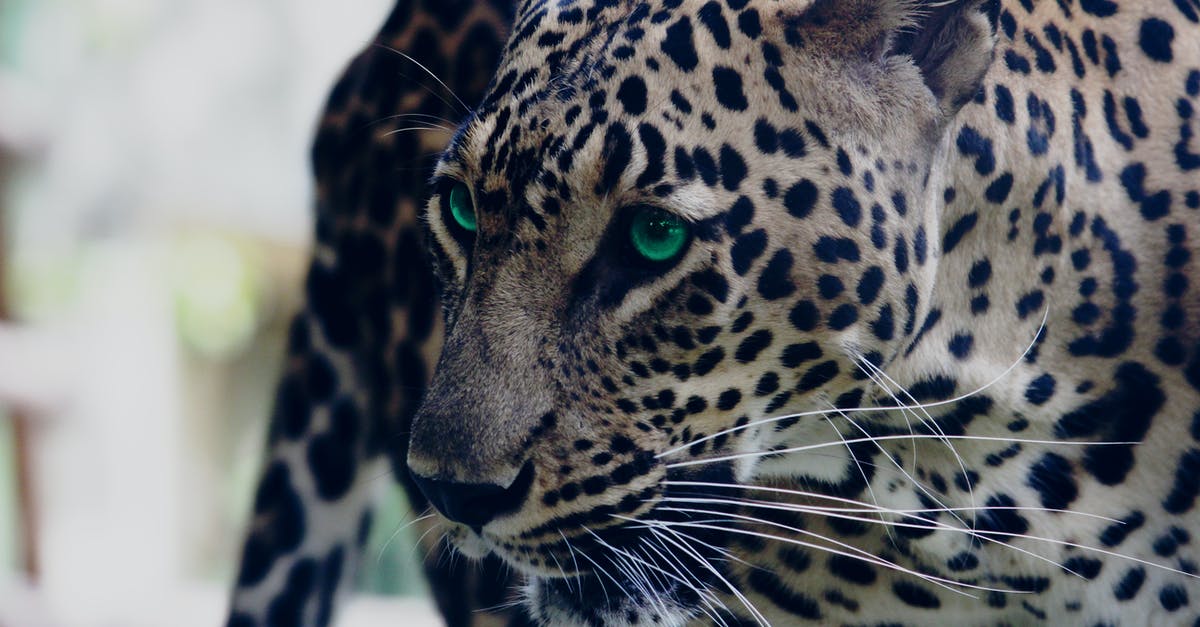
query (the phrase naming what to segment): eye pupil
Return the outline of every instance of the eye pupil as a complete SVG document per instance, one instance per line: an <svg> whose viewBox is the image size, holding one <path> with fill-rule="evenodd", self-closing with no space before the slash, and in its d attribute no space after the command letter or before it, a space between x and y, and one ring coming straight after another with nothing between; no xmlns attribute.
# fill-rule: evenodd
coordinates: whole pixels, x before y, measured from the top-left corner
<svg viewBox="0 0 1200 627"><path fill-rule="evenodd" d="M474 232L477 228L477 219L470 193L465 184L458 183L450 190L450 207L451 213L454 219L460 227L468 231Z"/></svg>
<svg viewBox="0 0 1200 627"><path fill-rule="evenodd" d="M665 261L674 257L683 249L688 239L688 228L686 223L676 215L658 208L647 207L638 211L631 224L630 239L636 251L650 261Z"/></svg>

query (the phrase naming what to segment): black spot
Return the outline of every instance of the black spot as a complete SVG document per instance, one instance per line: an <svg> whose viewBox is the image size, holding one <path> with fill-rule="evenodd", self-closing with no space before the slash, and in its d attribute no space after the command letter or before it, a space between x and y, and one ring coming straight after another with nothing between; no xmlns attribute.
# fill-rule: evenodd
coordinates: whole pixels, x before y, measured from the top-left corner
<svg viewBox="0 0 1200 627"><path fill-rule="evenodd" d="M1169 63L1173 58L1171 47L1174 36L1174 28L1167 22L1154 16L1141 22L1139 37L1139 44L1145 54L1153 60L1165 63Z"/></svg>
<svg viewBox="0 0 1200 627"><path fill-rule="evenodd" d="M976 157L975 162L975 168L980 175L989 175L995 170L995 159L992 141L982 136L973 128L965 125L960 132L956 142L958 148L963 154Z"/></svg>
<svg viewBox="0 0 1200 627"><path fill-rule="evenodd" d="M799 364L822 357L823 353L818 344L812 341L798 344L792 344L784 348L781 355L781 362L783 366L790 369L797 367Z"/></svg>
<svg viewBox="0 0 1200 627"><path fill-rule="evenodd" d="M968 357L973 346L973 335L970 333L958 333L951 337L948 343L948 351L955 357L960 360Z"/></svg>
<svg viewBox="0 0 1200 627"><path fill-rule="evenodd" d="M840 295L844 290L844 285L839 277L832 275L826 274L820 276L817 282L818 292L823 299L832 299Z"/></svg>
<svg viewBox="0 0 1200 627"><path fill-rule="evenodd" d="M741 233L742 229L752 221L754 216L754 204L750 199L744 196L740 196L728 210L725 222L725 226L729 233L735 236Z"/></svg>
<svg viewBox="0 0 1200 627"><path fill-rule="evenodd" d="M796 391L800 393L808 392L818 388L833 380L839 372L837 362L830 360L817 365L813 367L804 374L796 386Z"/></svg>
<svg viewBox="0 0 1200 627"><path fill-rule="evenodd" d="M719 157L722 183L726 190L732 191L737 190L747 173L746 164L739 153L727 144L723 144L720 150Z"/></svg>
<svg viewBox="0 0 1200 627"><path fill-rule="evenodd" d="M1015 305L1016 312L1021 319L1025 319L1029 315L1040 311L1044 301L1044 293L1040 290L1033 290L1020 298Z"/></svg>
<svg viewBox="0 0 1200 627"><path fill-rule="evenodd" d="M794 590L768 570L760 569L751 569L747 578L749 585L756 591L784 610L798 617L813 620L819 620L822 616L818 603L814 600Z"/></svg>
<svg viewBox="0 0 1200 627"><path fill-rule="evenodd" d="M739 389L734 388L730 388L719 395L717 403L717 408L724 411L730 410L737 406L741 399L742 395Z"/></svg>
<svg viewBox="0 0 1200 627"><path fill-rule="evenodd" d="M793 263L793 257L789 250L782 248L776 251L759 277L757 288L760 295L767 300L773 300L785 297L795 292L795 286L791 279L790 274Z"/></svg>
<svg viewBox="0 0 1200 627"><path fill-rule="evenodd" d="M888 341L894 338L895 325L892 305L888 304L881 308L878 317L871 325L872 332L879 340Z"/></svg>
<svg viewBox="0 0 1200 627"><path fill-rule="evenodd" d="M310 558L304 558L295 562L289 572L284 588L268 607L267 611L266 622L269 627L299 627L303 622L304 610L313 592L317 572L317 564Z"/></svg>
<svg viewBox="0 0 1200 627"><path fill-rule="evenodd" d="M780 133L779 138L780 145L784 152L788 157L795 158L803 157L806 153L806 145L803 137L796 129L785 129Z"/></svg>
<svg viewBox="0 0 1200 627"><path fill-rule="evenodd" d="M735 352L735 359L741 363L748 363L752 362L757 358L759 353L771 343L772 339L771 331L764 329L756 331L742 340Z"/></svg>
<svg viewBox="0 0 1200 627"><path fill-rule="evenodd" d="M873 303L876 299L884 282L885 277L882 269L877 266L872 266L865 271L860 279L857 289L857 294L860 302L865 305Z"/></svg>
<svg viewBox="0 0 1200 627"><path fill-rule="evenodd" d="M754 260L761 256L767 244L766 230L759 229L740 236L735 240L730 253L733 269L740 277L746 274Z"/></svg>
<svg viewBox="0 0 1200 627"><path fill-rule="evenodd" d="M861 220L862 214L862 209L861 205L851 190L845 187L840 187L835 189L832 195L832 202L835 209L845 224L851 227L857 227Z"/></svg>
<svg viewBox="0 0 1200 627"><path fill-rule="evenodd" d="M358 313L353 306L351 279L344 271L329 268L319 263L314 263L310 268L306 283L307 301L313 313L313 317L320 325L327 341L335 348L349 346L357 342L360 336L360 323Z"/></svg>
<svg viewBox="0 0 1200 627"><path fill-rule="evenodd" d="M1085 12L1098 17L1108 17L1116 13L1118 9L1118 4L1110 0L1081 0L1080 4L1080 8Z"/></svg>
<svg viewBox="0 0 1200 627"><path fill-rule="evenodd" d="M714 0L701 7L697 14L698 18L703 26L709 31L719 48L728 49L731 43L730 29L723 16L720 4Z"/></svg>
<svg viewBox="0 0 1200 627"><path fill-rule="evenodd" d="M943 254L948 254L958 245L964 236L968 233L976 226L978 219L978 215L975 211L958 219L947 231L943 241Z"/></svg>
<svg viewBox="0 0 1200 627"><path fill-rule="evenodd" d="M1114 547L1119 545L1126 539L1129 534L1138 529L1144 524L1146 519L1144 514L1140 511L1134 511L1121 520L1106 527L1099 537L1102 544L1107 547Z"/></svg>
<svg viewBox="0 0 1200 627"><path fill-rule="evenodd" d="M1162 607L1169 612L1173 612L1184 606L1188 605L1189 600L1187 592L1182 586L1171 584L1163 587L1160 591L1159 598Z"/></svg>
<svg viewBox="0 0 1200 627"><path fill-rule="evenodd" d="M664 138L651 124L641 124L638 128L638 136L646 152L646 167L638 177L635 184L640 187L646 187L660 181L665 174L666 146Z"/></svg>
<svg viewBox="0 0 1200 627"><path fill-rule="evenodd" d="M755 396L765 396L776 392L779 388L779 377L777 373L773 372L768 372L761 376L756 384L754 392Z"/></svg>
<svg viewBox="0 0 1200 627"><path fill-rule="evenodd" d="M647 97L647 90L644 81L636 75L632 75L623 80L616 93L616 98L620 101L627 112L632 115L638 115L643 113L646 109Z"/></svg>
<svg viewBox="0 0 1200 627"><path fill-rule="evenodd" d="M724 356L724 350L718 346L706 352L699 357L695 363L694 368L694 372L699 376L703 376L711 372L713 368L723 360Z"/></svg>
<svg viewBox="0 0 1200 627"><path fill-rule="evenodd" d="M844 176L850 176L853 172L853 170L848 153L843 148L838 148L836 155L836 159L839 170Z"/></svg>
<svg viewBox="0 0 1200 627"><path fill-rule="evenodd" d="M828 325L832 330L840 330L844 329L857 321L858 317L858 311L856 306L848 303L837 306L829 318Z"/></svg>
<svg viewBox="0 0 1200 627"><path fill-rule="evenodd" d="M874 568L864 560L846 556L834 555L828 561L828 568L831 574L846 581L860 585L870 585L876 580L877 574Z"/></svg>
<svg viewBox="0 0 1200 627"><path fill-rule="evenodd" d="M778 147L778 134L774 126L764 119L760 119L755 122L754 135L756 147L764 153L771 154L777 151Z"/></svg>
<svg viewBox="0 0 1200 627"><path fill-rule="evenodd" d="M1009 89L1003 85L996 84L995 89L995 93L994 106L997 117L1003 121L1010 124L1014 123L1015 119L1014 103L1012 95Z"/></svg>
<svg viewBox="0 0 1200 627"><path fill-rule="evenodd" d="M666 29L666 36L661 46L662 51L674 62L677 67L685 72L691 72L698 64L698 58L693 39L693 31L690 21L687 17L683 17Z"/></svg>
<svg viewBox="0 0 1200 627"><path fill-rule="evenodd" d="M1032 404L1037 405L1041 405L1048 401L1054 394L1056 385L1056 381L1052 374L1046 373L1032 380L1027 387L1025 393L1026 400Z"/></svg>
<svg viewBox="0 0 1200 627"><path fill-rule="evenodd" d="M909 581L901 580L894 582L892 587L893 593L902 601L909 606L927 609L935 609L940 607L940 601L934 593L924 587Z"/></svg>
<svg viewBox="0 0 1200 627"><path fill-rule="evenodd" d="M1173 514L1181 514L1191 510L1200 491L1200 449L1193 448L1182 454L1176 466L1175 481L1171 491L1163 501L1163 506L1166 511Z"/></svg>
<svg viewBox="0 0 1200 627"><path fill-rule="evenodd" d="M605 163L602 177L596 186L596 194L602 196L615 190L632 157L632 140L628 132L623 125L615 123L608 127L604 141L604 147Z"/></svg>
<svg viewBox="0 0 1200 627"><path fill-rule="evenodd" d="M272 425L272 429L278 429L282 435L292 439L296 439L303 435L310 425L310 409L309 398L304 386L298 379L296 375L288 375L283 379L278 390Z"/></svg>
<svg viewBox="0 0 1200 627"><path fill-rule="evenodd" d="M1160 379L1137 362L1127 362L1118 366L1114 375L1115 388L1104 396L1060 418L1055 427L1055 436L1062 438L1097 437L1106 442L1139 442L1148 430L1152 419L1165 402L1165 396L1158 384ZM1109 444L1088 447L1084 454L1083 467L1105 485L1116 485L1123 480L1134 464L1132 445Z"/></svg>
<svg viewBox="0 0 1200 627"><path fill-rule="evenodd" d="M352 485L357 469L356 447L360 425L360 417L357 408L347 399L340 399L330 411L330 429L310 441L307 448L307 460L318 494L323 500L332 501L342 498L349 490Z"/></svg>
<svg viewBox="0 0 1200 627"><path fill-rule="evenodd" d="M1049 578L1036 576L1002 576L1001 579L1005 583L1015 592L1029 594L1039 594L1044 592L1049 589L1051 582Z"/></svg>
<svg viewBox="0 0 1200 627"><path fill-rule="evenodd" d="M893 256L893 262L894 266L899 273L906 273L909 267L909 262L907 240L902 236L898 236L894 247Z"/></svg>
<svg viewBox="0 0 1200 627"><path fill-rule="evenodd" d="M1145 570L1141 567L1132 567L1114 586L1114 597L1120 601L1127 601L1132 599L1138 594L1145 580Z"/></svg>
<svg viewBox="0 0 1200 627"><path fill-rule="evenodd" d="M306 523L304 506L292 485L288 468L281 462L275 462L264 474L256 492L254 504L254 517L265 524L247 538L243 552L238 580L238 587L252 587L262 581L269 571L277 556L293 551L299 547L304 538Z"/></svg>
<svg viewBox="0 0 1200 627"><path fill-rule="evenodd" d="M323 561L321 567L321 578L318 593L318 600L316 620L317 625L323 627L329 624L332 617L334 599L342 574L344 558L344 551L342 546L336 546L329 553Z"/></svg>
<svg viewBox="0 0 1200 627"><path fill-rule="evenodd" d="M954 556L947 561L947 568L953 572L960 572L970 570L978 567L979 561L975 554L967 552L962 552Z"/></svg>
<svg viewBox="0 0 1200 627"><path fill-rule="evenodd" d="M1067 459L1055 453L1045 453L1042 458L1031 466L1027 478L1026 483L1039 493L1041 503L1044 507L1052 509L1066 509L1069 505L1078 495L1078 489L1073 474L1073 467Z"/></svg>
<svg viewBox="0 0 1200 627"><path fill-rule="evenodd" d="M698 147L693 150L692 156L695 166L697 172L706 185L712 186L716 184L719 175L719 171L716 162L708 151L701 147Z"/></svg>
<svg viewBox="0 0 1200 627"><path fill-rule="evenodd" d="M1009 495L1000 494L987 498L984 513L980 514L977 520L976 530L981 534L990 536L1001 542L1011 541L1013 537L1026 533L1029 527L1028 523L1014 508L1017 504Z"/></svg>
<svg viewBox="0 0 1200 627"><path fill-rule="evenodd" d="M819 260L829 263L837 263L842 260L856 262L860 260L860 252L858 246L852 239L840 237L821 236L814 246L814 252Z"/></svg>
<svg viewBox="0 0 1200 627"><path fill-rule="evenodd" d="M1013 183L1013 175L1009 172L1005 172L991 183L985 191L985 197L990 203L1001 204L1006 200L1011 190Z"/></svg>
<svg viewBox="0 0 1200 627"><path fill-rule="evenodd" d="M744 11L738 15L738 27L746 36L752 39L756 39L761 33L761 24L758 12L752 8Z"/></svg>
<svg viewBox="0 0 1200 627"><path fill-rule="evenodd" d="M820 313L816 306L810 301L806 300L801 300L793 307L789 313L789 320L794 327L801 331L810 331L815 329L820 319Z"/></svg>
<svg viewBox="0 0 1200 627"><path fill-rule="evenodd" d="M1010 48L1005 51L1004 58L1007 68L1013 72L1023 74L1028 74L1032 71L1028 59L1016 52Z"/></svg>
<svg viewBox="0 0 1200 627"><path fill-rule="evenodd" d="M784 204L790 214L797 218L806 218L811 212L818 198L818 190L814 184L807 179L803 179L788 188L784 196Z"/></svg>
<svg viewBox="0 0 1200 627"><path fill-rule="evenodd" d="M711 71L717 100L724 107L733 111L745 111L748 107L748 102L744 93L741 75L734 69L722 66L717 66Z"/></svg>

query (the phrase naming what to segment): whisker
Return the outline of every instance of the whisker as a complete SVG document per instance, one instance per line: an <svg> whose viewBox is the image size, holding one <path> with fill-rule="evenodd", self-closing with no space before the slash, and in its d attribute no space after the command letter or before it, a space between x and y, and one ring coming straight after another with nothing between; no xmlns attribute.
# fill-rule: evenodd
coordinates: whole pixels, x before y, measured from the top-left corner
<svg viewBox="0 0 1200 627"><path fill-rule="evenodd" d="M579 554L596 567L598 574L602 574L607 577L617 586L618 590L621 588L620 584L602 567L590 556L585 552L580 552ZM612 604L602 579L597 577L597 581L600 583L602 591L605 597L606 605ZM589 531L591 530L585 527L584 529Z"/></svg>
<svg viewBox="0 0 1200 627"><path fill-rule="evenodd" d="M427 507L425 511L429 512L416 518L408 522L397 526L397 527L381 547L378 552L376 563L378 564L389 546L401 532L415 524L435 517L437 513L430 511L432 507ZM424 537L429 531L437 527L433 526L419 537L417 543L419 545L420 539Z"/></svg>
<svg viewBox="0 0 1200 627"><path fill-rule="evenodd" d="M1027 534L997 531L980 532L973 529L961 528L921 518L927 524L921 525L891 521L882 522L873 517L846 517L855 520L877 524L886 524L896 526L913 526L923 528L934 526L942 530L968 534L977 539L994 543L1025 554L1063 569L1083 579L1080 574L1049 558L998 540L994 536L1031 540L1090 551L1134 562L1176 574L1181 574L1196 579L1200 579L1200 574L1195 574L1150 561L1084 544ZM781 504L761 501L737 502L729 502L717 500L717 504L743 504L762 508L807 513L816 513L834 517L843 517L842 515L825 513L818 509L808 510L806 506L791 504ZM686 509L682 511L739 517L741 515L703 510ZM794 530L790 527L771 521L762 520L761 522ZM1115 522L1122 521L1076 512L1071 512ZM981 510L1006 509L982 507ZM676 511L672 508L663 508L664 511ZM809 535L813 532L795 530ZM747 517L752 520L759 520L752 517ZM669 497L676 500L680 497ZM835 542L828 538L824 539Z"/></svg>
<svg viewBox="0 0 1200 627"><path fill-rule="evenodd" d="M1126 524L1123 520L1092 513L1072 510L1027 506L972 506L964 507L928 508L909 509L879 508L886 513L931 513L957 511L1011 510L1065 514L1091 518L1111 523ZM819 493L766 486L727 484L711 482L679 481L665 480L662 485L729 488L743 490L756 490L811 498L815 498L874 508L871 504L861 501ZM811 506L820 509L829 509L833 511L869 511L867 510L854 510L847 508L830 508L822 506ZM663 497L667 498L683 498L681 497Z"/></svg>
<svg viewBox="0 0 1200 627"><path fill-rule="evenodd" d="M649 528L651 535L647 538L646 547L658 556L679 575L681 582L694 592L711 612L702 608L701 609L706 615L723 625L725 621L717 619L720 613L716 606L719 605L722 610L730 611L724 602L714 594L709 586L692 575L696 580L695 584L686 576L691 574L690 570L686 575L682 569L686 569L681 560L669 551L661 537L662 532L655 528ZM658 550L649 540L654 540L662 547L663 551Z"/></svg>
<svg viewBox="0 0 1200 627"><path fill-rule="evenodd" d="M773 521L737 514L724 514L735 519L767 525L808 536L815 537L846 549L845 551L793 538L772 535L745 529L722 527L697 523L656 520L652 521L665 527L676 526L693 527L740 534L775 540L840 555L874 564L917 577L956 593L972 598L979 598L954 586L990 592L1021 593L1021 591L994 588L943 578L913 570L875 556L861 549L826 536ZM697 513L720 514L706 510L683 509L680 511L691 511Z"/></svg>
<svg viewBox="0 0 1200 627"><path fill-rule="evenodd" d="M919 434L915 436L907 435L896 435L874 436L852 439L841 442L828 442L780 449L776 450L756 451L670 463L665 466L669 469L753 457L781 455L818 449L850 443L907 439L930 439L939 440L943 439L975 441L988 441L1014 443L1076 446L1119 445L1136 445L1140 442L1124 441L1107 441L1099 442L1048 440L991 436L953 435L940 436L931 434Z"/></svg>
<svg viewBox="0 0 1200 627"><path fill-rule="evenodd" d="M1042 320L1034 337L1019 357L1002 372L987 383L966 393L950 399L917 404L913 406L902 405L887 407L869 407L847 408L841 410L848 413L890 411L912 409L917 407L930 408L951 405L981 393L1001 381L1021 363L1033 348L1044 330L1049 310L1048 306L1044 311ZM825 410L808 411L753 420L743 425L731 427L681 445L658 454L655 458L661 458L685 450L698 443L708 441L718 437L751 428L784 420L825 414Z"/></svg>
<svg viewBox="0 0 1200 627"><path fill-rule="evenodd" d="M757 508L819 515L827 517L881 525L892 527L927 529L935 527L941 530L967 534L974 539L1000 545L1064 570L1070 574L1083 578L1079 573L1064 566L1052 559L1027 549L1010 545L988 536L989 532L980 533L971 528L962 528L923 518L914 514L902 514L903 517L921 520L923 524L909 523L879 519L872 517L855 516L816 509L810 509L803 505L771 503L760 501L746 501L739 504ZM716 504L729 504L731 503L718 500ZM1035 538L1034 536L1020 535L1024 538Z"/></svg>
<svg viewBox="0 0 1200 627"><path fill-rule="evenodd" d="M695 539L663 525L664 530L680 539L678 543L667 536L661 536L664 540L679 548L699 562L701 566L711 572L748 610L759 624L765 627L769 627L769 623L766 619L753 604L714 567L702 556L686 543L686 539Z"/></svg>
<svg viewBox="0 0 1200 627"><path fill-rule="evenodd" d="M839 429L826 418L826 422L834 431L845 446L847 452L853 461L862 478L868 492L873 502L878 506L878 500L876 496L872 485L866 473L854 452L853 448L845 440ZM889 538L895 545L895 540L891 533L890 527L887 532ZM843 415L844 418L856 427L859 427L847 416ZM884 455L886 457L890 459L890 457L877 443L877 446ZM910 435L912 432L910 426ZM902 474L904 472L902 468L901 470ZM900 464L896 464L898 468ZM895 463L893 459L893 463Z"/></svg>
<svg viewBox="0 0 1200 627"><path fill-rule="evenodd" d="M894 459L888 453L883 446L878 443L878 438L873 437L864 428L847 416L843 415L846 420L866 436L874 441L875 445L885 458L889 459L900 473L912 484L936 504L944 507L945 505L935 493L918 481ZM911 432L907 438L914 443L915 450L915 443L918 439L916 434ZM961 519L956 513L951 512L951 516L962 522L966 527L966 522ZM945 441L945 435L943 434L935 438L940 441ZM973 499L971 504L974 505ZM965 473L965 465L963 470Z"/></svg>
<svg viewBox="0 0 1200 627"><path fill-rule="evenodd" d="M443 123L450 126L445 128L454 128L458 126L458 123L441 116L430 114L411 112L403 113L388 115L374 120L368 125L375 125L383 122L400 119L416 119L430 124Z"/></svg>
<svg viewBox="0 0 1200 627"><path fill-rule="evenodd" d="M435 74L424 65L412 57L392 47L383 44L375 43L374 45L399 55L413 63L423 70L443 87L461 106L464 112L468 112L471 110L454 91Z"/></svg>
<svg viewBox="0 0 1200 627"><path fill-rule="evenodd" d="M575 556L575 552L565 534L561 529L558 529L559 534L562 538L574 565L574 567L576 582L579 588L579 595L580 601L582 604L583 596L583 587L581 579L581 571Z"/></svg>
<svg viewBox="0 0 1200 627"><path fill-rule="evenodd" d="M451 133L454 131L438 126L410 126L391 130L383 134L382 137L387 137L405 132L418 131L435 131L445 133Z"/></svg>
<svg viewBox="0 0 1200 627"><path fill-rule="evenodd" d="M950 451L955 457L967 485L967 490L971 505L976 505L974 487L970 480L970 474L967 470L965 462L951 441L945 438L945 433L939 424L923 406L920 411L926 416L921 422L939 435ZM885 379L894 385L914 404L919 404L916 398L905 388L893 379L885 372L863 356L859 360L861 368L864 364L876 373L877 378L873 377L874 381ZM938 503L938 500L924 486L912 480L924 493ZM914 438L913 447L914 470L917 470L917 445ZM977 523L977 519L973 518L972 529ZM909 422L909 431L911 436L913 430ZM1041 327L1034 338L1039 336L1041 332ZM885 389L891 394L891 390L884 385Z"/></svg>

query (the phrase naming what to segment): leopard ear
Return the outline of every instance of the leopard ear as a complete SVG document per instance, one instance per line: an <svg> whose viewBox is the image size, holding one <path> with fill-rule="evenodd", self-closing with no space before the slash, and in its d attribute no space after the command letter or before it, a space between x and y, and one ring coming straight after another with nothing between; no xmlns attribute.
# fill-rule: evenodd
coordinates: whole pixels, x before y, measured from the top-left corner
<svg viewBox="0 0 1200 627"><path fill-rule="evenodd" d="M952 0L943 2L921 1L910 3L908 25L899 29L891 42L890 53L910 56L922 75L946 116L952 115L976 94L993 59L999 4L998 0Z"/></svg>
<svg viewBox="0 0 1200 627"><path fill-rule="evenodd" d="M992 60L999 0L813 0L799 12L786 20L790 44L832 55L880 62L897 57L910 58L946 115L952 115L975 94Z"/></svg>

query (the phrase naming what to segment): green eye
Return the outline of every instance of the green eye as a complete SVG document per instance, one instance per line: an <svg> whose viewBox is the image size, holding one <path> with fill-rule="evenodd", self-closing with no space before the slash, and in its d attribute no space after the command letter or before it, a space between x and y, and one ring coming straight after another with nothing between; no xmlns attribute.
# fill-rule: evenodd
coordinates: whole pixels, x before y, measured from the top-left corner
<svg viewBox="0 0 1200 627"><path fill-rule="evenodd" d="M477 230L477 219L470 193L466 185L462 183L456 183L451 190L449 197L451 214L459 226L468 231L473 232Z"/></svg>
<svg viewBox="0 0 1200 627"><path fill-rule="evenodd" d="M658 262L669 260L679 254L689 240L689 229L687 223L677 216L667 211L653 207L646 207L639 210L633 218L630 228L630 239L637 252L649 261Z"/></svg>

